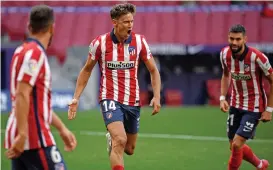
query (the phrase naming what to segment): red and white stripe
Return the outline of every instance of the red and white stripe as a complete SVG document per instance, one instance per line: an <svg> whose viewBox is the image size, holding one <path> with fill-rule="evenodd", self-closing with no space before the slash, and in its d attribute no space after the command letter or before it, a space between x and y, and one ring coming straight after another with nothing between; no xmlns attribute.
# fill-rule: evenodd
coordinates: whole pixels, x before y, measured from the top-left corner
<svg viewBox="0 0 273 170"><path fill-rule="evenodd" d="M101 73L101 80L100 93L99 100L107 99L111 99L119 102L126 105L139 106L140 104L139 84L138 83L137 72L140 60L147 61L152 57L149 47L144 37L140 35L132 33L132 40L130 44L114 44L109 33L103 35L92 41L90 45L89 54L92 60L98 60L100 67ZM107 62L114 62L116 61L134 61L134 68L128 69L107 69ZM133 47L131 46L135 47L135 52L130 54L129 51L129 47Z"/></svg>
<svg viewBox="0 0 273 170"><path fill-rule="evenodd" d="M265 108L266 104L266 95L263 87L263 83L262 74L268 75L272 73L273 71L268 61L267 57L257 50L250 47L248 53L242 61L233 58L229 47L225 47L221 52L221 58L222 68L226 67L231 74L251 75L251 80L239 80L231 79L232 90L231 97L230 105L237 108L254 112L263 112ZM245 68L245 64L249 66L249 72Z"/></svg>
<svg viewBox="0 0 273 170"><path fill-rule="evenodd" d="M49 126L51 122L52 117L51 100L51 75L49 66L46 55L40 46L34 42L28 42L17 48L15 52L12 60L11 69L11 84L10 84L12 104L12 110L9 117L6 129L5 140L5 148L10 148L13 143L15 138L17 134L17 122L15 112L16 88L18 81L23 81L28 83L32 86L36 88L37 106L34 106L34 99L32 96L30 99L30 111L28 117L28 134L27 139L25 143L24 149L26 150L40 148L42 142L44 147L55 145L55 142ZM30 60L34 60L37 62L36 69L32 70L34 72L29 72L29 64L28 66ZM36 121L34 107L38 108L38 116L39 122ZM40 141L39 137L39 132L43 138ZM38 132L38 123L41 129Z"/></svg>

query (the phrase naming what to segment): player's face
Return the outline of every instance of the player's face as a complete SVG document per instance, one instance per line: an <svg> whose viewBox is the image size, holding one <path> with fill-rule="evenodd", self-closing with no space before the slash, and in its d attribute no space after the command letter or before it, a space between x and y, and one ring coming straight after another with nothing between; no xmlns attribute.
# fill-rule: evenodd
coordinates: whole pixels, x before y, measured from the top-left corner
<svg viewBox="0 0 273 170"><path fill-rule="evenodd" d="M241 33L229 33L228 39L230 48L231 49L233 53L237 53L241 52L242 49L246 42L246 36L245 36Z"/></svg>
<svg viewBox="0 0 273 170"><path fill-rule="evenodd" d="M115 27L117 36L119 36L121 39L126 40L130 36L133 26L133 15L130 13L123 15L119 18L113 22L114 26Z"/></svg>

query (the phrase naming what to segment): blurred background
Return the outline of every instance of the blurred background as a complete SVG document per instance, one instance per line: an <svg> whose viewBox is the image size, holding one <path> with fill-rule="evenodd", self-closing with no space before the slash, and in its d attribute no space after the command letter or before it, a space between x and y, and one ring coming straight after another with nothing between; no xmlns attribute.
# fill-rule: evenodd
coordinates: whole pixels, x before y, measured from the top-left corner
<svg viewBox="0 0 273 170"><path fill-rule="evenodd" d="M151 116L151 108L143 107L141 113L140 132L135 154L132 158L125 156L126 169L139 170L149 169L168 170L198 170L202 169L219 170L226 169L230 153L228 141L226 135L226 124L227 114L221 113L219 109L220 81L222 72L219 57L220 50L228 44L228 29L234 24L242 24L247 28L248 44L266 53L272 65L273 57L273 2L255 1L129 1L137 6L133 31L145 35L161 74L162 82L162 102L165 106L157 116ZM10 66L11 58L16 47L21 44L27 35L27 27L28 14L32 5L45 4L53 7L56 18L56 28L52 44L48 50L49 62L51 67L53 92L52 99L53 107L65 123L76 135L78 142L77 149L71 153L65 153L61 139L53 128L54 136L69 168L85 170L91 169L100 170L109 169L108 155L106 151L105 128L102 117L98 108L99 74L98 65L94 70L80 101L80 111L74 121L67 121L67 103L72 99L78 74L86 59L90 42L97 36L111 31L112 27L109 13L111 6L122 1L1 1L1 114L1 130L5 129L10 108L9 89ZM260 123L257 133L256 139L248 143L259 157L268 159L272 165L273 159L273 123ZM150 82L150 77L143 63L139 69L139 80L141 91L141 102L146 106L152 96ZM6 170L10 169L10 161L2 154L6 151L2 148L1 169ZM245 163L240 170L252 170L251 165ZM266 92L269 93L269 85L265 84ZM0 136L4 139L4 132Z"/></svg>
<svg viewBox="0 0 273 170"><path fill-rule="evenodd" d="M162 103L168 105L203 105L207 104L218 105L219 89L219 79L222 73L219 58L219 51L227 45L228 28L235 24L242 24L247 28L248 44L257 48L266 54L271 60L273 52L273 2L255 1L129 1L137 6L137 13L135 17L134 32L145 35L152 52L155 58L162 77ZM112 27L109 13L111 6L122 1L24 1L3 1L1 5L1 57L1 96L2 111L9 107L9 97L5 94L9 87L9 66L12 54L16 46L21 43L27 35L26 27L29 9L34 5L41 4L46 4L53 7L56 15L56 29L52 45L48 50L49 60L53 75L53 104L56 109L65 108L72 95L78 74L86 59L89 43L97 36L110 31ZM89 109L97 106L97 97L99 85L99 71L95 69L83 96L81 104L81 109ZM152 96L149 74L142 64L139 71L142 104L148 104Z"/></svg>

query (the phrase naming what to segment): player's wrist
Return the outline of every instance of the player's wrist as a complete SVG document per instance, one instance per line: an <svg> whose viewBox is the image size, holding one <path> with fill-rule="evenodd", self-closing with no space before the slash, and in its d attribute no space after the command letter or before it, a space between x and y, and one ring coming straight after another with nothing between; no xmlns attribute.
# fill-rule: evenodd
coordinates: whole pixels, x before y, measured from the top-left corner
<svg viewBox="0 0 273 170"><path fill-rule="evenodd" d="M266 111L272 113L273 111L273 107L267 106L266 109Z"/></svg>
<svg viewBox="0 0 273 170"><path fill-rule="evenodd" d="M226 100L226 97L223 95L222 94L219 98L220 101L222 101Z"/></svg>

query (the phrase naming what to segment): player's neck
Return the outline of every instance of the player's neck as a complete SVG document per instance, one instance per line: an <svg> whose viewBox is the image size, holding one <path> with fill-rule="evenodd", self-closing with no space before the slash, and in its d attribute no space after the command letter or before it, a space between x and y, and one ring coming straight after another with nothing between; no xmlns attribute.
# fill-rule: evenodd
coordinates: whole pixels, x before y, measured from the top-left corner
<svg viewBox="0 0 273 170"><path fill-rule="evenodd" d="M31 34L27 37L32 38L38 40L40 42L44 49L47 49L49 41L47 37L48 36L36 34L34 35L35 34Z"/></svg>
<svg viewBox="0 0 273 170"><path fill-rule="evenodd" d="M114 33L117 39L120 43L124 43L126 39L122 39L116 32L116 29L114 29Z"/></svg>

